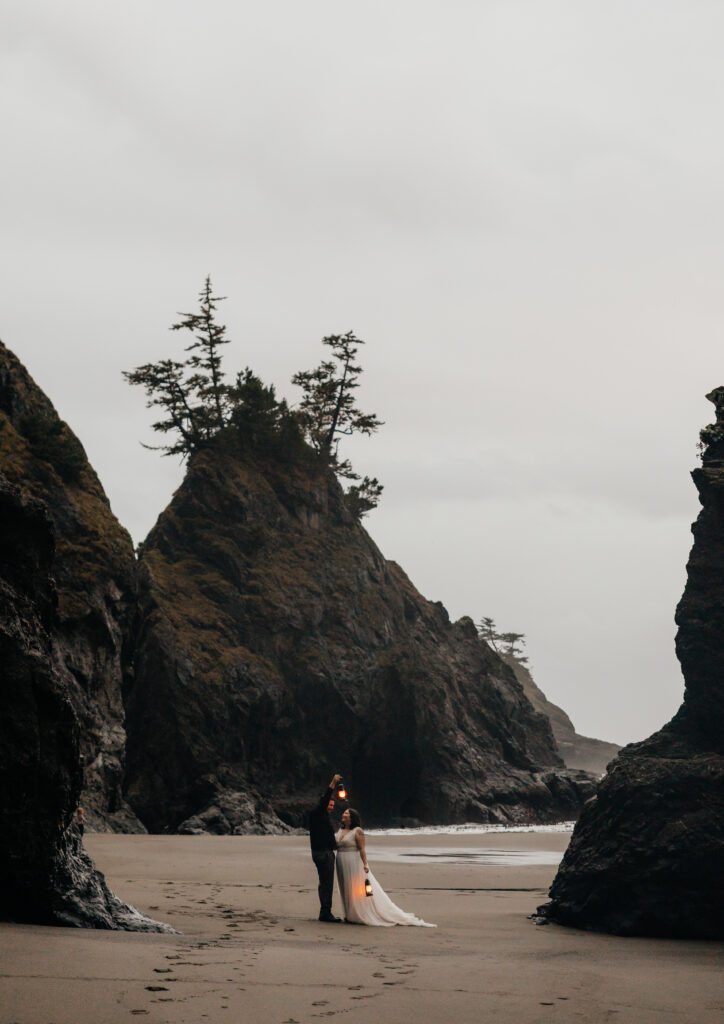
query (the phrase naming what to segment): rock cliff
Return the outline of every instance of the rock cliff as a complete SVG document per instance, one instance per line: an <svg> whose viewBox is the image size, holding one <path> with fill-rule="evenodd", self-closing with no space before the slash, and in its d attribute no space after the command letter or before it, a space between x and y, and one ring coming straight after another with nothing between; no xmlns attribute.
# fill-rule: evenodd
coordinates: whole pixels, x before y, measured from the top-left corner
<svg viewBox="0 0 724 1024"><path fill-rule="evenodd" d="M480 640L470 619L451 623L443 606L425 601L396 564L386 560L348 510L336 478L314 466L236 452L221 445L192 456L186 479L142 546L133 680L126 693L128 722L127 797L149 830L231 832L262 831L296 825L333 769L343 772L352 799L369 822L548 821L573 817L592 788L589 776L562 768L547 719L534 711L510 668Z"/></svg>
<svg viewBox="0 0 724 1024"><path fill-rule="evenodd" d="M59 603L52 631L53 663L68 693L80 725L80 750L85 767L82 800L90 827L100 830L145 831L122 797L122 787L125 735L122 698L123 646L135 605L135 558L130 538L114 517L102 488L80 443L14 355L0 341L0 469L10 481L45 504L51 523L56 550L53 568Z"/></svg>
<svg viewBox="0 0 724 1024"><path fill-rule="evenodd" d="M44 505L14 488L0 472L0 665L2 669L0 692L0 916L18 921L148 931L171 930L146 918L114 897L95 868L71 822L81 789L80 732L62 673L57 670L53 643L58 601L51 574L54 568L54 530Z"/></svg>
<svg viewBox="0 0 724 1024"><path fill-rule="evenodd" d="M706 396L716 404L718 421L702 431L703 465L692 474L703 507L693 528L694 542L688 563L686 587L675 616L678 626L676 650L685 680L684 702L672 721L648 739L624 748L582 813L550 893L551 902L539 911L546 917L564 924L622 934L724 939L724 722L724 387Z"/></svg>
<svg viewBox="0 0 724 1024"><path fill-rule="evenodd" d="M565 711L547 699L545 693L539 688L527 667L512 656L502 655L503 659L513 670L535 710L547 716L550 721L558 751L566 767L584 770L598 776L604 773L608 764L616 755L621 748L616 744L578 734L570 718Z"/></svg>

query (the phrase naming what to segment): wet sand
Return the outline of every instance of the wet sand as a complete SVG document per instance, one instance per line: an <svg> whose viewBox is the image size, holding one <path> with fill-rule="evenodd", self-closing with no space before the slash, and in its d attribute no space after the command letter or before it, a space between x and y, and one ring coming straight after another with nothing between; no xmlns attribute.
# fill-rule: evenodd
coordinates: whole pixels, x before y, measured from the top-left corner
<svg viewBox="0 0 724 1024"><path fill-rule="evenodd" d="M109 1024L133 1020L196 1024L309 1024L341 1017L351 1022L490 1024L526 1024L576 1022L631 1024L709 1024L724 1016L724 943L618 938L535 924L527 918L544 899L569 835L519 833L478 835L369 836L367 849L372 870L397 904L438 925L437 929L365 927L317 923L316 873L304 837L173 837L90 835L85 844L117 894L142 911L179 929L180 935L149 935L0 924L0 1023L7 1024Z"/></svg>

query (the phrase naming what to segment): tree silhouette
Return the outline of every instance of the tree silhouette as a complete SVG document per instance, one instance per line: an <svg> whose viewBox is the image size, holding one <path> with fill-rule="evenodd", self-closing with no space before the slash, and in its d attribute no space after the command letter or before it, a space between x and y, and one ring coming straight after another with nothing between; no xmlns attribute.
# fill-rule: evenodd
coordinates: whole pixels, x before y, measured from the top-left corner
<svg viewBox="0 0 724 1024"><path fill-rule="evenodd" d="M360 482L351 486L345 494L348 506L358 518L377 506L383 487L376 478L364 477L361 481L348 459L339 457L339 443L342 436L358 433L371 435L384 423L374 414L362 412L357 405L354 393L360 385L359 378L363 370L356 360L359 347L365 343L351 331L343 335L331 335L322 339L322 344L331 349L331 359L323 360L314 370L297 372L291 382L301 387L304 394L298 408L307 438L315 450L334 470L339 477Z"/></svg>
<svg viewBox="0 0 724 1024"><path fill-rule="evenodd" d="M491 645L494 650L498 651L497 642L500 638L497 632L496 624L493 619L485 616L477 626L478 633L480 638Z"/></svg>
<svg viewBox="0 0 724 1024"><path fill-rule="evenodd" d="M193 391L186 379L186 365L168 358L155 363L145 364L131 371L123 371L123 375L130 384L144 387L147 397L147 408L159 407L164 410L166 416L152 424L152 429L163 434L175 433L175 439L165 445L142 445L147 448L162 451L164 455L180 454L185 457L202 445L205 435L202 425L204 419L201 408L191 405L194 401Z"/></svg>
<svg viewBox="0 0 724 1024"><path fill-rule="evenodd" d="M514 658L519 661L522 660L523 647L525 643L525 635L511 632L500 634L499 640L505 645L504 649L504 653L509 656Z"/></svg>
<svg viewBox="0 0 724 1024"><path fill-rule="evenodd" d="M230 341L225 337L226 327L216 322L216 304L224 299L213 295L211 281L208 275L199 296L200 308L198 313L180 313L182 320L170 326L172 331L189 330L195 337L184 350L191 353L184 362L167 358L122 373L129 384L143 387L147 397L147 408L159 407L166 415L151 425L159 433L173 435L169 443L162 445L143 445L167 455L179 454L186 457L206 443L228 424L230 413L230 390L224 383L219 348Z"/></svg>
<svg viewBox="0 0 724 1024"><path fill-rule="evenodd" d="M359 483L351 485L345 493L345 501L348 508L356 518L361 518L377 507L383 488L377 479L366 476Z"/></svg>
<svg viewBox="0 0 724 1024"><path fill-rule="evenodd" d="M203 288L199 295L199 313L179 313L183 318L180 322L173 324L170 329L174 331L189 330L195 338L185 349L192 353L186 364L193 372L189 380L210 422L208 429L221 429L227 422L229 409L228 389L223 382L224 374L221 368L220 346L230 343L226 336L226 326L216 321L216 305L226 298L213 295L210 276L207 275Z"/></svg>
<svg viewBox="0 0 724 1024"><path fill-rule="evenodd" d="M364 413L356 406L354 391L358 388L362 367L356 363L358 347L365 343L351 332L343 335L331 335L322 339L322 344L330 348L332 358L321 362L314 370L296 372L291 381L302 388L303 397L299 407L310 442L318 452L328 458L338 475L358 480L347 460L341 461L337 455L340 436L356 433L371 434L383 424L375 414Z"/></svg>
<svg viewBox="0 0 724 1024"><path fill-rule="evenodd" d="M248 368L230 384L226 383L220 348L229 343L225 326L217 321L217 306L225 297L214 295L209 275L199 295L199 311L177 314L182 318L170 326L173 331L189 331L192 336L183 361L167 358L122 372L129 384L144 387L148 408L159 408L163 413L151 429L169 437L164 445L143 445L169 455L188 456L221 436L237 450L255 450L288 461L316 460L304 438L337 475L356 482L344 493L347 506L358 519L377 506L383 487L376 478L358 477L348 460L338 457L339 438L357 432L370 435L382 424L376 415L360 411L354 396L362 369L356 360L359 346L365 343L351 332L325 337L322 343L331 350L331 356L313 370L296 373L292 380L303 389L303 397L298 410L292 412L284 401L277 401L273 385L268 387Z"/></svg>
<svg viewBox="0 0 724 1024"><path fill-rule="evenodd" d="M525 635L512 632L499 632L493 619L489 617L483 617L477 627L479 638L489 644L495 651L513 659L520 664L527 664L529 658L523 654L523 648L526 642Z"/></svg>

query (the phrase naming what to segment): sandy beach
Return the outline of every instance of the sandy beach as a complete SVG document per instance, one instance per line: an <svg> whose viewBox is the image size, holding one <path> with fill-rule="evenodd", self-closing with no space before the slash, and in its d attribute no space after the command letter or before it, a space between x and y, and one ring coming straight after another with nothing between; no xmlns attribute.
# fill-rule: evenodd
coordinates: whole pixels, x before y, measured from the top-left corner
<svg viewBox="0 0 724 1024"><path fill-rule="evenodd" d="M88 835L85 844L116 894L144 912L177 928L179 935L151 935L0 924L0 1021L4 1024L111 1024L136 1018L171 1024L244 1021L256 1024L310 1024L342 1015L349 1021L399 1023L411 1021L512 1024L547 1021L631 1024L691 1024L720 1021L724 1012L724 944L617 938L533 923L528 917L543 900L570 835L563 833L514 833L510 834L369 836L368 853L373 871L395 902L439 927L387 929L317 923L316 876L305 837L181 837Z"/></svg>

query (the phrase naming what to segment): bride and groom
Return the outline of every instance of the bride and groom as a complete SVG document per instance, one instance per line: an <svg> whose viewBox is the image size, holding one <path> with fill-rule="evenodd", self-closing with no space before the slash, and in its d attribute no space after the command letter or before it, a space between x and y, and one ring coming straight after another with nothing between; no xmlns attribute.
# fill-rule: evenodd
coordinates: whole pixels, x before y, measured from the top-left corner
<svg viewBox="0 0 724 1024"><path fill-rule="evenodd" d="M341 920L332 913L332 903L335 869L344 912L344 922L377 926L410 925L434 927L412 914L402 910L393 903L370 872L366 857L365 838L358 812L350 808L345 809L340 830L335 833L329 817L335 806L334 791L342 778L337 773L310 814L309 827L312 856L319 878L320 921L340 924Z"/></svg>

